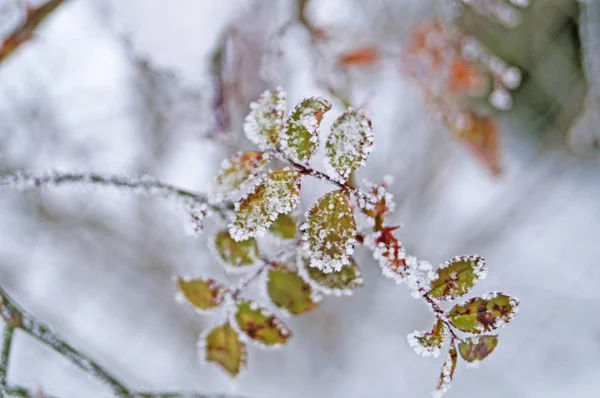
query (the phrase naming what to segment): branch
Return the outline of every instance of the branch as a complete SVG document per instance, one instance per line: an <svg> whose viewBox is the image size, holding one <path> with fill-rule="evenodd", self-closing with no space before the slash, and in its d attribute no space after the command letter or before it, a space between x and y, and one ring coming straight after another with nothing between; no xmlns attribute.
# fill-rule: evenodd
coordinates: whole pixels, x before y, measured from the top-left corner
<svg viewBox="0 0 600 398"><path fill-rule="evenodd" d="M210 204L206 196L179 188L165 183L155 178L146 176L138 177L127 177L111 175L103 175L96 173L62 173L58 172L37 175L32 173L21 172L0 177L0 187L24 190L32 188L51 187L57 187L67 185L94 185L128 189L138 194L149 196L158 196L175 199L186 205L194 207L205 207L216 212L227 219L228 213L234 206L230 203L226 202L220 205Z"/></svg>
<svg viewBox="0 0 600 398"><path fill-rule="evenodd" d="M0 387L0 393L10 393L24 398L35 397L35 395L25 388L18 386L6 387L6 372L8 368L8 355L10 351L12 336L15 329L20 329L41 343L53 349L92 377L103 382L110 387L115 395L120 398L226 398L222 396L206 395L195 393L160 392L156 393L149 392L137 393L132 391L113 375L91 358L65 341L62 337L53 331L50 327L39 321L26 311L20 308L6 292L0 286L0 315L6 323L4 334L1 360Z"/></svg>
<svg viewBox="0 0 600 398"><path fill-rule="evenodd" d="M66 0L50 0L36 8L27 8L26 20L12 32L8 36L0 46L0 63L14 53L20 46L32 38L34 32L45 19L49 16L62 4L66 2Z"/></svg>
<svg viewBox="0 0 600 398"><path fill-rule="evenodd" d="M14 333L14 325L6 324L3 331L2 344L2 350L0 358L0 395L7 384L7 376L10 358L10 355Z"/></svg>

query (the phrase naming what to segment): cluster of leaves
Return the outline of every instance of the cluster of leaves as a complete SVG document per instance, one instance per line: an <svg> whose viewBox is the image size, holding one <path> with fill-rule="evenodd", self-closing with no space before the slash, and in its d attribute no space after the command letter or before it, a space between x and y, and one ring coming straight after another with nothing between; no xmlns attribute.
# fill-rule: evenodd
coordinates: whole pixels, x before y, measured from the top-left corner
<svg viewBox="0 0 600 398"><path fill-rule="evenodd" d="M499 145L499 134L494 115L498 110L505 111L512 107L512 97L510 91L519 87L521 83L521 71L517 68L508 65L498 57L492 54L474 39L463 34L447 23L437 18L417 24L411 32L404 57L404 64L406 71L417 83L439 118L468 149L493 175L500 174Z"/></svg>
<svg viewBox="0 0 600 398"><path fill-rule="evenodd" d="M450 349L438 390L445 391L452 377L459 353L469 363L486 358L497 344L497 336L481 334L494 330L511 319L516 311L517 300L501 294L482 296L457 305L446 313L437 303L455 299L466 294L485 273L483 260L478 257L458 257L441 265L435 273L430 264L407 255L396 235L397 226L386 226L386 219L394 210L393 196L387 191L389 179L378 185L367 183L364 191L348 181L354 172L365 163L373 145L372 123L361 111L349 109L335 120L325 143L324 172L312 169L309 163L319 148L321 119L332 107L328 100L318 97L304 99L285 116L286 96L280 89L273 92L266 91L252 106L244 127L247 136L262 151L238 153L224 161L215 181L214 196L216 201L243 195L234 205L227 228L217 232L210 241L214 252L227 271L246 273L236 286L228 286L212 278L176 278L181 296L201 313L221 309L225 315L220 323L203 334L199 343L201 360L218 364L233 377L238 375L246 361L246 343L251 342L261 347L277 347L286 343L293 334L271 307L282 315L299 315L316 308L324 295L347 296L363 284L361 270L352 256L356 245L363 244L371 249L385 276L407 285L415 297L425 300L433 310L437 320L431 332L418 332L409 336L409 342L420 353L437 356L450 335ZM336 187L313 203L301 221L296 211L304 177L316 178ZM241 297L245 287L254 280L259 280L270 303L266 305ZM281 242L284 249L272 259L266 256L260 239L266 233ZM285 165L279 168L267 169L276 161ZM469 334L469 338L459 338L458 332Z"/></svg>

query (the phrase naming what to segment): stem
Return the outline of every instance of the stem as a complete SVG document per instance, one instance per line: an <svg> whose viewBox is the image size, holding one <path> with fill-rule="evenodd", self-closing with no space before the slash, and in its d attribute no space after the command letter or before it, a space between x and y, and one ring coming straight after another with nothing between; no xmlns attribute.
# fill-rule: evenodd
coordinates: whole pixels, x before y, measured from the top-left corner
<svg viewBox="0 0 600 398"><path fill-rule="evenodd" d="M447 319L447 314L424 289L421 288L419 291L424 299L430 306L434 311L436 313L436 317L446 325L448 329L452 336L453 341L455 340L462 341L462 339L455 333L451 324Z"/></svg>
<svg viewBox="0 0 600 398"><path fill-rule="evenodd" d="M103 175L96 173L61 173L57 172L49 174L39 175L31 173L21 172L0 177L0 187L18 189L39 188L49 186L75 185L79 184L104 186L128 189L140 194L160 196L166 198L174 198L190 206L204 206L209 209L216 212L227 219L229 210L233 208L232 203L226 202L220 205L210 204L208 198L204 195L185 190L171 185L151 177L144 176L135 178L112 175Z"/></svg>
<svg viewBox="0 0 600 398"><path fill-rule="evenodd" d="M51 330L48 326L34 318L33 316L17 306L17 305L0 286L0 297L2 300L2 309L7 308L16 320L11 323L7 323L7 327L12 327L20 329L35 339L53 349L61 355L69 360L78 367L95 378L104 382L111 388L117 397L131 397L131 393L125 385L96 362L86 355L69 344L60 336Z"/></svg>
<svg viewBox="0 0 600 398"><path fill-rule="evenodd" d="M6 324L4 328L2 339L2 350L0 358L0 396L3 397L5 396L4 391L7 385L7 376L9 365L10 355L14 333L14 326L10 324Z"/></svg>

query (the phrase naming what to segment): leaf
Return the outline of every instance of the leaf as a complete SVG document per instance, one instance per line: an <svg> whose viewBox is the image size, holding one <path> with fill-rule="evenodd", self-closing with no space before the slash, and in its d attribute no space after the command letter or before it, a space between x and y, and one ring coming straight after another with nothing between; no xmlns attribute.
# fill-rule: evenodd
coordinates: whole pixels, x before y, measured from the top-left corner
<svg viewBox="0 0 600 398"><path fill-rule="evenodd" d="M469 257L456 257L440 265L433 280L432 279L429 295L434 298L442 300L450 300L455 299L464 295L481 279L485 278L486 273L484 268L485 264L484 260L478 256L473 256Z"/></svg>
<svg viewBox="0 0 600 398"><path fill-rule="evenodd" d="M241 189L254 178L267 166L269 159L269 155L261 152L239 152L222 162L220 171L215 180L213 191L214 200L218 201L226 199Z"/></svg>
<svg viewBox="0 0 600 398"><path fill-rule="evenodd" d="M277 307L284 309L290 313L296 315L301 314L315 308L317 304L313 300L312 289L310 285L295 272L281 266L276 266L269 270L267 276L267 291L270 298Z"/></svg>
<svg viewBox="0 0 600 398"><path fill-rule="evenodd" d="M370 121L361 111L350 109L339 117L334 123L326 144L326 153L325 166L331 175L338 175L342 181L346 181L352 172L364 164L373 146L373 135Z"/></svg>
<svg viewBox="0 0 600 398"><path fill-rule="evenodd" d="M298 225L298 218L294 216L287 214L280 214L270 227L269 231L280 238L289 240L295 238Z"/></svg>
<svg viewBox="0 0 600 398"><path fill-rule="evenodd" d="M511 321L517 311L518 306L518 302L515 298L499 293L492 293L485 296L474 298L467 301L452 308L449 313L449 320L454 327L464 332L480 334L486 332L496 329Z"/></svg>
<svg viewBox="0 0 600 398"><path fill-rule="evenodd" d="M500 148L498 127L496 121L489 117L483 117L470 113L464 113L460 123L454 126L453 131L456 137L461 140L467 148L486 168L492 175L499 176L502 172L500 164Z"/></svg>
<svg viewBox="0 0 600 398"><path fill-rule="evenodd" d="M178 277L176 282L181 293L186 300L198 309L202 311L207 311L215 308L219 306L223 299L223 294L226 289L225 286L213 279L207 279L199 278L189 279Z"/></svg>
<svg viewBox="0 0 600 398"><path fill-rule="evenodd" d="M370 247L373 252L373 257L379 262L383 275L396 281L396 283L403 283L407 267L407 257L401 242L394 236L394 232L399 226L394 227L384 227L379 231L374 234L370 235L365 240L365 244Z"/></svg>
<svg viewBox="0 0 600 398"><path fill-rule="evenodd" d="M381 57L379 52L376 48L370 47L362 47L347 52L342 54L339 59L339 63L343 66L348 67L367 66L376 63Z"/></svg>
<svg viewBox="0 0 600 398"><path fill-rule="evenodd" d="M259 257L259 251L257 243L255 239L251 238L241 241L237 241L232 238L228 230L222 230L215 235L215 248L220 258L224 261L226 265L236 267L241 267L253 265Z"/></svg>
<svg viewBox="0 0 600 398"><path fill-rule="evenodd" d="M351 295L355 290L363 285L362 273L352 256L349 259L350 264L343 267L338 271L326 273L319 269L314 267L310 267L310 258L303 258L299 267L299 273L314 289L324 294L338 296L347 295Z"/></svg>
<svg viewBox="0 0 600 398"><path fill-rule="evenodd" d="M282 150L293 160L300 163L307 163L317 150L319 145L318 135L318 131L320 123L324 114L331 109L331 102L326 99L319 97L311 97L303 100L292 110L280 135L280 145Z"/></svg>
<svg viewBox="0 0 600 398"><path fill-rule="evenodd" d="M233 221L229 226L230 235L237 241L244 240L266 230L277 218L278 214L287 214L295 208L299 196L301 184L301 176L297 171L287 168L272 171L260 180L251 193L235 205L235 212Z"/></svg>
<svg viewBox="0 0 600 398"><path fill-rule="evenodd" d="M286 94L278 88L275 92L265 91L256 102L251 102L250 107L251 111L245 120L244 127L244 131L248 139L257 145L263 150L268 150L275 149L279 143L279 136L282 129L284 120L286 103Z"/></svg>
<svg viewBox="0 0 600 398"><path fill-rule="evenodd" d="M246 346L235 329L228 323L212 328L201 341L200 344L204 349L201 354L201 360L205 360L209 362L213 362L219 365L228 373L232 376L237 376L245 363L246 353Z"/></svg>
<svg viewBox="0 0 600 398"><path fill-rule="evenodd" d="M249 300L239 299L236 303L237 309L234 316L236 322L240 330L252 340L262 346L276 346L284 344L291 336L291 332L283 322L263 308L259 307L257 303Z"/></svg>
<svg viewBox="0 0 600 398"><path fill-rule="evenodd" d="M455 370L456 370L458 356L456 348L454 344L454 340L451 340L450 348L444 362L437 387L434 393L434 397L440 397L447 392L452 382Z"/></svg>
<svg viewBox="0 0 600 398"><path fill-rule="evenodd" d="M484 335L482 336L477 336L469 337L459 344L459 351L463 359L468 362L474 364L487 358L495 349L498 343L498 337L495 335Z"/></svg>
<svg viewBox="0 0 600 398"><path fill-rule="evenodd" d="M307 222L303 226L305 231L303 238L311 258L311 267L315 267L326 273L334 271L340 271L344 265L350 265L349 258L353 252L356 241L356 227L353 213L345 193L339 190L329 192L323 196L312 206L307 215Z"/></svg>
<svg viewBox="0 0 600 398"><path fill-rule="evenodd" d="M422 356L429 356L438 357L447 334L447 329L442 320L438 320L434 325L431 332L416 331L408 335L407 337L409 344L416 352L418 354Z"/></svg>

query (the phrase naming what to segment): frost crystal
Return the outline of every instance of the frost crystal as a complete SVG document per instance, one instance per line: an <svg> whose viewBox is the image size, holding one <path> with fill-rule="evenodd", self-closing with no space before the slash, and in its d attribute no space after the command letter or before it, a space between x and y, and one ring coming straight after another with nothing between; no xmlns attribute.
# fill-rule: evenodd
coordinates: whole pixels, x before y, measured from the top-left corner
<svg viewBox="0 0 600 398"><path fill-rule="evenodd" d="M272 171L260 180L251 192L243 199L235 205L235 213L233 221L229 226L230 235L237 241L242 241L265 231L277 218L279 214L287 214L295 208L299 197L301 182L301 176L297 171L287 168Z"/></svg>
<svg viewBox="0 0 600 398"><path fill-rule="evenodd" d="M280 149L293 160L300 163L306 164L317 150L319 145L318 134L318 129L324 113L331 109L331 102L326 99L319 97L312 97L303 100L292 110L280 135Z"/></svg>
<svg viewBox="0 0 600 398"><path fill-rule="evenodd" d="M373 148L373 134L370 120L359 110L350 109L334 122L326 144L326 157L324 163L325 168L329 175L344 181L347 180L351 173L365 163L369 154Z"/></svg>
<svg viewBox="0 0 600 398"><path fill-rule="evenodd" d="M393 234L394 228L384 228L383 230L369 235L365 238L364 244L372 250L374 259L379 262L383 275L394 280L399 284L403 282L406 268L406 254L402 245Z"/></svg>
<svg viewBox="0 0 600 398"><path fill-rule="evenodd" d="M457 351L454 345L454 341L452 339L450 348L448 353L445 359L442 369L439 382L436 389L432 394L434 398L440 398L447 392L451 385L454 373L456 369L458 356Z"/></svg>
<svg viewBox="0 0 600 398"><path fill-rule="evenodd" d="M271 150L277 147L280 133L283 127L286 104L286 94L278 87L275 92L265 91L256 102L251 102L250 107L251 111L245 120L244 127L244 131L248 139L257 145L263 150Z"/></svg>
<svg viewBox="0 0 600 398"><path fill-rule="evenodd" d="M241 190L267 166L269 159L269 155L265 153L255 152L239 152L222 162L219 173L215 179L212 194L212 201L216 203L232 197L230 196Z"/></svg>
<svg viewBox="0 0 600 398"><path fill-rule="evenodd" d="M349 258L353 253L356 240L356 227L354 217L346 195L343 191L332 191L321 197L309 210L306 215L307 222L300 228L304 230L303 240L305 241L304 248L310 255L310 266L315 267L326 273L340 271L342 267L350 264Z"/></svg>

